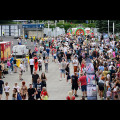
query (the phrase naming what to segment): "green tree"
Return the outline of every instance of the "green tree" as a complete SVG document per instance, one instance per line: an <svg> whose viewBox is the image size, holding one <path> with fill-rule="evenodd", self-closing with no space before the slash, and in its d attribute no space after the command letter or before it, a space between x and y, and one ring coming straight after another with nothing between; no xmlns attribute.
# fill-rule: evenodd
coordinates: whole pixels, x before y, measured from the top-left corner
<svg viewBox="0 0 120 120"><path fill-rule="evenodd" d="M108 31L108 20L97 20L96 23L96 27L99 28L99 32L102 33L107 33ZM115 28L114 32L117 33L119 33L120 31L120 20L109 20L109 32L112 33L113 33L113 23L114 21Z"/></svg>

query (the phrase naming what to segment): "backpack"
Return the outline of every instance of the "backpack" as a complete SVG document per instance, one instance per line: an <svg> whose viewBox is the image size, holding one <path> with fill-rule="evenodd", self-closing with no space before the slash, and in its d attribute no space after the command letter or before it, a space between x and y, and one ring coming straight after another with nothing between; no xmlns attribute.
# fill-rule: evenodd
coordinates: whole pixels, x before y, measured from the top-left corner
<svg viewBox="0 0 120 120"><path fill-rule="evenodd" d="M22 100L22 98L20 94L21 93L17 93L17 100Z"/></svg>

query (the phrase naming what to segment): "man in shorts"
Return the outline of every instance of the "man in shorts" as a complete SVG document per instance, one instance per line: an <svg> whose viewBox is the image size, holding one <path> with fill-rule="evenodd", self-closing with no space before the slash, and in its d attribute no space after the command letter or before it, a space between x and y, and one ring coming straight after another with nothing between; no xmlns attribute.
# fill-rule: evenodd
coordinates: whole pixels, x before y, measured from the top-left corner
<svg viewBox="0 0 120 120"><path fill-rule="evenodd" d="M64 79L65 77L65 73L66 63L64 59L62 59L62 62L60 64L60 68L59 68L61 73L60 80L62 80L62 74L64 74Z"/></svg>
<svg viewBox="0 0 120 120"><path fill-rule="evenodd" d="M78 87L78 77L76 72L73 73L75 74L71 76L72 89L72 95L75 89L75 97L78 97L77 93Z"/></svg>
<svg viewBox="0 0 120 120"><path fill-rule="evenodd" d="M86 75L82 73L80 75L79 81L81 85L81 89L84 97L87 97L87 84Z"/></svg>
<svg viewBox="0 0 120 120"><path fill-rule="evenodd" d="M26 58L26 55L24 59L23 58L25 70L28 71L28 58Z"/></svg>

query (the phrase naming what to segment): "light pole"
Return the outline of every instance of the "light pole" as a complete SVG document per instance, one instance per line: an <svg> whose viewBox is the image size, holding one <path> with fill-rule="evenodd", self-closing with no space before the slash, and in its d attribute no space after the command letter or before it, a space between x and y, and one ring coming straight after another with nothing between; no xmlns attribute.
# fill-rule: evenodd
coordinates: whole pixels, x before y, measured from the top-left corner
<svg viewBox="0 0 120 120"><path fill-rule="evenodd" d="M49 22L51 21L48 21L48 37L49 35Z"/></svg>
<svg viewBox="0 0 120 120"><path fill-rule="evenodd" d="M108 38L109 36L109 19L108 21Z"/></svg>
<svg viewBox="0 0 120 120"><path fill-rule="evenodd" d="M38 40L38 20L36 20L36 30L37 36L36 36Z"/></svg>
<svg viewBox="0 0 120 120"><path fill-rule="evenodd" d="M114 40L114 21L113 23L113 42Z"/></svg>
<svg viewBox="0 0 120 120"><path fill-rule="evenodd" d="M55 33L56 31L56 26L57 20L55 20Z"/></svg>

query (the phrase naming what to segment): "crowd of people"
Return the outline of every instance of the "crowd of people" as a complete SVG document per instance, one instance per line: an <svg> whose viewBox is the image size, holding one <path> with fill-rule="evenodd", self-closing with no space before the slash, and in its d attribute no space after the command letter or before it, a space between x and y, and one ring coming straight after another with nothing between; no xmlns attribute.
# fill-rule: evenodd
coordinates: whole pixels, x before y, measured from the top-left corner
<svg viewBox="0 0 120 120"><path fill-rule="evenodd" d="M29 62L28 64L28 59L26 57L21 61L19 69L19 78L22 82L22 87L17 86L16 82L15 85L13 89L13 94L12 99L15 100L19 99L24 100L26 100L26 96L28 96L28 100L36 100L40 99L41 100L45 100L49 99L49 96L47 90L47 78L45 74L49 72L49 70L50 54L52 57L52 62L57 63L58 63L60 74L60 81L65 80L67 81L71 80L71 91L68 92L68 96L65 98L68 100L74 100L79 96L76 91L81 90L82 92L82 99L80 100L85 100L87 97L87 93L86 62L86 58L90 58L93 64L95 72L95 82L98 87L98 92L100 99L105 100L119 100L120 98L120 41L114 40L116 39L109 38L107 42L103 35L98 36L98 37L87 35L70 35L64 34L66 35L59 35L58 37L54 37L43 38L38 41L39 40L34 40L34 50L29 50ZM0 77L0 100L4 89L6 96L6 100L8 100L9 92L10 87L6 81L5 86L1 76L5 77L4 74L4 67L3 62L1 62L0 67L0 71L2 71ZM11 59L7 61L7 66L9 70L9 73L12 74L11 70L12 71L17 72L16 59L15 57L11 56ZM30 73L32 77L32 79L31 83L27 89L27 87L24 80L23 81L22 76L26 70L27 72L28 70L28 66L30 69ZM45 72L42 72L43 70L43 62L44 64ZM41 71L41 77L37 72L37 71ZM33 42L33 38L31 36L31 42ZM71 74L71 67L73 71L73 74Z"/></svg>

